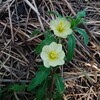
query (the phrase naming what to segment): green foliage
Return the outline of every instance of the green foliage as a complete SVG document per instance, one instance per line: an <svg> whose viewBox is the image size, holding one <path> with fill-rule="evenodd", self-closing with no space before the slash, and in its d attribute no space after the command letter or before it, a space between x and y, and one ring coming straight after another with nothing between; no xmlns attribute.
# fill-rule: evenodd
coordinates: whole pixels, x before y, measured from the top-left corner
<svg viewBox="0 0 100 100"><path fill-rule="evenodd" d="M74 50L76 43L76 41L73 35L72 34L68 36L68 51L66 57L67 61L73 60L72 59L74 54Z"/></svg>
<svg viewBox="0 0 100 100"><path fill-rule="evenodd" d="M36 29L32 32L31 37L32 37L38 34L43 33L38 29Z"/></svg>
<svg viewBox="0 0 100 100"><path fill-rule="evenodd" d="M60 94L60 93L56 91L53 96L53 100L62 100L62 94Z"/></svg>
<svg viewBox="0 0 100 100"><path fill-rule="evenodd" d="M84 18L86 15L86 11L84 10L79 12L78 13L75 18L73 18L70 16L66 17L70 20L71 24L71 28L73 29L82 22L84 22L83 16Z"/></svg>
<svg viewBox="0 0 100 100"><path fill-rule="evenodd" d="M8 89L8 87L4 88L6 87L0 87L0 100L7 100L9 98L6 98L12 96L12 94L9 94Z"/></svg>
<svg viewBox="0 0 100 100"><path fill-rule="evenodd" d="M57 92L60 92L58 93L63 94L64 90L64 87L63 78L62 78L57 74L54 75L54 76L56 83L55 81L56 85L55 83Z"/></svg>
<svg viewBox="0 0 100 100"><path fill-rule="evenodd" d="M59 74L54 74L55 83L56 89L55 93L54 91L53 99L56 100L62 100L62 98L64 91L64 85L63 78L58 75Z"/></svg>
<svg viewBox="0 0 100 100"><path fill-rule="evenodd" d="M9 85L9 90L12 91L20 92L21 91L25 91L26 85L24 84L14 84L10 86Z"/></svg>
<svg viewBox="0 0 100 100"><path fill-rule="evenodd" d="M56 42L57 41L53 35L52 35L50 31L47 31L47 33L45 33L45 38L36 48L36 53L39 54L42 50L43 46L48 45L52 42Z"/></svg>
<svg viewBox="0 0 100 100"><path fill-rule="evenodd" d="M47 85L48 87L47 83L48 83L46 79L42 85L41 83L41 85L38 89L36 95L36 100L43 100L44 95L46 94L46 89L48 88Z"/></svg>
<svg viewBox="0 0 100 100"><path fill-rule="evenodd" d="M13 83L15 84L11 84L7 86L5 86L1 88L0 89L0 100L5 100L9 99L10 100L11 97L11 100L15 100L15 97L14 92L16 92L20 97L20 99L23 98L25 97L21 94L21 96L19 92L24 92L26 87L26 85L24 84L19 83L21 84L18 83L18 84ZM24 99L22 99L22 100L23 100Z"/></svg>
<svg viewBox="0 0 100 100"><path fill-rule="evenodd" d="M85 45L87 45L89 41L89 39L87 34L84 29L83 29L76 27L75 30L77 32L83 36L84 37L84 41Z"/></svg>
<svg viewBox="0 0 100 100"><path fill-rule="evenodd" d="M46 79L50 73L50 69L48 68L43 67L45 66L40 66L42 67L41 70L39 70L36 74L35 78L32 79L28 87L28 91L32 91L34 89Z"/></svg>
<svg viewBox="0 0 100 100"><path fill-rule="evenodd" d="M79 12L78 12L76 16L77 19L80 19L86 16L86 12L87 11L83 10Z"/></svg>
<svg viewBox="0 0 100 100"><path fill-rule="evenodd" d="M68 18L70 19L71 24L71 28L74 29L80 22L80 20L78 19L73 19L73 18L69 16Z"/></svg>

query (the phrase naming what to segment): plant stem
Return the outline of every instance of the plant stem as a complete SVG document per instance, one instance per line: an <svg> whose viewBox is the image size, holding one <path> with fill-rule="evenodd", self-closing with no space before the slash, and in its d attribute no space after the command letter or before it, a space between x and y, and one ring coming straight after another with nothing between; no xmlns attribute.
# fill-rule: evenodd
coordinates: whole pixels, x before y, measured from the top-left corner
<svg viewBox="0 0 100 100"><path fill-rule="evenodd" d="M52 98L52 94L55 82L54 75L59 67L57 67L50 70L52 71L51 74L51 82L52 80L50 91L50 99L49 100L53 99Z"/></svg>

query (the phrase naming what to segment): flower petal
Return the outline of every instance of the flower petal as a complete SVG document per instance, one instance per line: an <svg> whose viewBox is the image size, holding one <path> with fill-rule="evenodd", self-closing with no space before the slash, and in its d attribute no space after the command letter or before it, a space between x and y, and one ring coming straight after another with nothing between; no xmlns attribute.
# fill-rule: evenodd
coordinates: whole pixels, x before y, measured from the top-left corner
<svg viewBox="0 0 100 100"><path fill-rule="evenodd" d="M44 52L48 53L49 51L49 45L47 45L43 47L42 50Z"/></svg>
<svg viewBox="0 0 100 100"><path fill-rule="evenodd" d="M71 23L70 22L66 20L66 24L65 25L66 29L69 29L71 27Z"/></svg>
<svg viewBox="0 0 100 100"><path fill-rule="evenodd" d="M66 30L66 32L67 36L73 33L73 30L71 29L70 29Z"/></svg>
<svg viewBox="0 0 100 100"><path fill-rule="evenodd" d="M57 62L58 65L62 65L66 62L63 60L59 59Z"/></svg>
<svg viewBox="0 0 100 100"><path fill-rule="evenodd" d="M65 55L64 51L60 51L58 54L59 59L64 59Z"/></svg>
<svg viewBox="0 0 100 100"><path fill-rule="evenodd" d="M60 44L58 44L54 42L53 41L50 45L50 51L54 50L54 51L58 52L62 50L62 45Z"/></svg>
<svg viewBox="0 0 100 100"><path fill-rule="evenodd" d="M66 38L67 36L66 32L65 31L61 32L60 32L56 30L54 30L54 34L59 37Z"/></svg>
<svg viewBox="0 0 100 100"><path fill-rule="evenodd" d="M45 67L48 68L50 67L48 60L46 60L43 62Z"/></svg>
<svg viewBox="0 0 100 100"><path fill-rule="evenodd" d="M58 65L63 65L64 64L64 60L62 60L58 59L54 61L50 61L49 64L53 67L57 66Z"/></svg>
<svg viewBox="0 0 100 100"><path fill-rule="evenodd" d="M56 61L50 61L49 64L53 67L57 66L57 65Z"/></svg>
<svg viewBox="0 0 100 100"><path fill-rule="evenodd" d="M57 26L57 20L52 20L50 23L50 28L53 30L55 30L55 26Z"/></svg>
<svg viewBox="0 0 100 100"><path fill-rule="evenodd" d="M54 33L55 35L63 38L67 38L68 35L72 34L73 30L72 32L72 29L68 29L64 30L61 34L59 31L55 30Z"/></svg>
<svg viewBox="0 0 100 100"><path fill-rule="evenodd" d="M41 54L40 55L43 60L47 60L48 58L48 54L45 52L41 52Z"/></svg>

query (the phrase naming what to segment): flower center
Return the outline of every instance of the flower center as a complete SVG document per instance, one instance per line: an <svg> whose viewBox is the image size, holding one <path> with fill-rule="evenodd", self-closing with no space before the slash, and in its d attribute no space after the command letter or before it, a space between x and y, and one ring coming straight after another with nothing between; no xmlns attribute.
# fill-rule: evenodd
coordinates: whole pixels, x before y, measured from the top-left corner
<svg viewBox="0 0 100 100"><path fill-rule="evenodd" d="M49 54L49 58L52 60L56 59L57 57L57 53L55 51L51 51Z"/></svg>
<svg viewBox="0 0 100 100"><path fill-rule="evenodd" d="M57 29L59 32L63 32L64 28L63 26L63 22L60 22L58 25Z"/></svg>

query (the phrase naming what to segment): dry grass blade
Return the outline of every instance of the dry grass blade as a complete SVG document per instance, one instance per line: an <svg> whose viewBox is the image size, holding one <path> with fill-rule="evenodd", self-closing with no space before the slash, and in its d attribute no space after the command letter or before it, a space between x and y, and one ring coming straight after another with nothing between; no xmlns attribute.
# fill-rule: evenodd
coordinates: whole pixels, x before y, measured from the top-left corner
<svg viewBox="0 0 100 100"><path fill-rule="evenodd" d="M37 9L37 8L34 7L28 0L24 0L30 7L31 8L39 15L40 15L40 14Z"/></svg>

